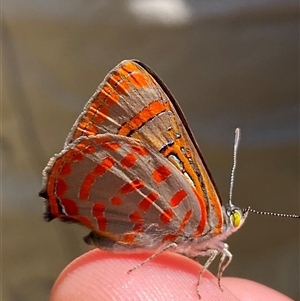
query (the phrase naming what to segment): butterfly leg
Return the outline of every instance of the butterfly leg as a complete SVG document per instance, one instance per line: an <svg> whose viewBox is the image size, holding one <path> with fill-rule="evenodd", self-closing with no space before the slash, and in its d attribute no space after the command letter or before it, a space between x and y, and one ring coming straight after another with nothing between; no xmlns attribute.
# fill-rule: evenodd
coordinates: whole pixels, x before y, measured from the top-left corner
<svg viewBox="0 0 300 301"><path fill-rule="evenodd" d="M199 291L200 283L201 279L204 272L208 268L215 258L219 253L219 251L217 250L210 250L211 254L203 266L199 274L199 275L196 288L199 299L201 299L200 290Z"/></svg>
<svg viewBox="0 0 300 301"><path fill-rule="evenodd" d="M142 266L150 261L167 250L172 248L176 248L177 246L177 244L175 243L171 243L165 246L165 247L161 249L157 252L153 254L145 260L132 268L133 269L128 270L128 274L132 272L138 268Z"/></svg>
<svg viewBox="0 0 300 301"><path fill-rule="evenodd" d="M228 245L226 244L224 244L224 247L222 251L221 250L222 254L219 264L217 278L218 276L218 284L221 290L223 291L221 285L221 278L224 271L230 263L233 257L231 253L228 249ZM227 260L227 261L224 260L228 259Z"/></svg>

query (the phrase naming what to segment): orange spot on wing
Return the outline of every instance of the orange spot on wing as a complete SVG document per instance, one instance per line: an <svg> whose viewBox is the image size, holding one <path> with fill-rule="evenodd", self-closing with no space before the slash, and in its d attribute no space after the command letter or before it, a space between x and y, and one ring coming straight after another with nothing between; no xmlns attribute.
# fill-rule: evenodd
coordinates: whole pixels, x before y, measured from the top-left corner
<svg viewBox="0 0 300 301"><path fill-rule="evenodd" d="M183 232L186 225L190 218L191 218L192 214L192 210L188 210L182 220L180 224L180 226L179 231Z"/></svg>
<svg viewBox="0 0 300 301"><path fill-rule="evenodd" d="M48 202L51 214L52 214L57 217L61 216L56 199L57 199L56 184L57 186L57 174L59 174L60 169L63 164L64 164L64 159L60 158L55 161L51 171L48 178L47 189Z"/></svg>
<svg viewBox="0 0 300 301"><path fill-rule="evenodd" d="M168 103L164 103L159 100L155 100L149 104L148 109L150 113L151 116L154 116L164 111L166 111L170 110L170 104Z"/></svg>
<svg viewBox="0 0 300 301"><path fill-rule="evenodd" d="M111 106L115 104L118 103L119 99L119 94L115 92L111 92L110 96L107 101L107 103L110 107Z"/></svg>
<svg viewBox="0 0 300 301"><path fill-rule="evenodd" d="M143 181L139 179L137 179L129 183L127 183L120 188L120 193L122 194L126 194L134 191L144 187L145 185Z"/></svg>
<svg viewBox="0 0 300 301"><path fill-rule="evenodd" d="M99 105L98 104L93 102L88 109L85 116L87 120L88 119L90 120L97 114L99 107Z"/></svg>
<svg viewBox="0 0 300 301"><path fill-rule="evenodd" d="M97 202L93 204L93 214L96 218L98 223L99 230L104 231L106 230L107 220L105 216L104 217L105 205L103 203Z"/></svg>
<svg viewBox="0 0 300 301"><path fill-rule="evenodd" d="M65 153L64 158L65 161L67 161L67 160L73 163L74 163L77 161L82 161L84 158L83 154L81 152L86 146L82 144L82 142L74 146L72 144L72 148L69 149L67 153ZM71 141L71 143L67 145L69 146L73 143Z"/></svg>
<svg viewBox="0 0 300 301"><path fill-rule="evenodd" d="M131 233L127 233L129 234L125 234L123 240L124 242L130 244L134 243L136 235L137 234Z"/></svg>
<svg viewBox="0 0 300 301"><path fill-rule="evenodd" d="M120 161L121 165L125 168L130 168L136 163L137 159L137 158L134 154L130 153L128 154Z"/></svg>
<svg viewBox="0 0 300 301"><path fill-rule="evenodd" d="M76 202L68 198L61 198L61 202L64 207L67 214L68 215L72 217L77 216L78 214L78 208Z"/></svg>
<svg viewBox="0 0 300 301"><path fill-rule="evenodd" d="M59 173L60 175L60 176L64 177L68 175L72 172L72 167L71 163L67 162L65 162L62 167Z"/></svg>
<svg viewBox="0 0 300 301"><path fill-rule="evenodd" d="M167 224L173 219L174 213L172 209L167 209L163 211L160 216L160 219L162 223Z"/></svg>
<svg viewBox="0 0 300 301"><path fill-rule="evenodd" d="M114 151L119 149L122 146L117 142L106 142L102 144L102 147L109 150L114 150Z"/></svg>
<svg viewBox="0 0 300 301"><path fill-rule="evenodd" d="M75 146L74 150L78 151L79 152L84 151L85 148L89 145L89 141L87 140L83 140Z"/></svg>
<svg viewBox="0 0 300 301"><path fill-rule="evenodd" d="M120 70L115 71L113 74L112 74L110 78L108 78L107 83L114 89L115 86L119 84L119 82L123 80L120 74Z"/></svg>
<svg viewBox="0 0 300 301"><path fill-rule="evenodd" d="M171 241L175 241L178 237L178 235L169 233L170 234L165 235L162 240L162 242Z"/></svg>
<svg viewBox="0 0 300 301"><path fill-rule="evenodd" d="M87 154L92 154L96 152L96 147L94 145L90 145L82 151L84 152L82 153Z"/></svg>
<svg viewBox="0 0 300 301"><path fill-rule="evenodd" d="M62 196L63 196L66 191L67 191L68 187L67 183L61 178L57 178L56 183L56 195L61 197Z"/></svg>
<svg viewBox="0 0 300 301"><path fill-rule="evenodd" d="M139 71L139 70L137 66L134 62L130 61L129 61L124 64L123 65L120 70L120 74L121 72L124 76L125 75L129 74L135 71Z"/></svg>
<svg viewBox="0 0 300 301"><path fill-rule="evenodd" d="M103 203L99 202L95 202L93 206L93 214L95 217L100 216L102 216L105 210L105 205Z"/></svg>
<svg viewBox="0 0 300 301"><path fill-rule="evenodd" d="M201 198L198 192L194 189L193 188L196 197L198 201L201 211L201 215L199 223L197 228L194 234L192 235L196 236L200 236L203 232L207 221L207 215L206 206L204 200L202 199Z"/></svg>
<svg viewBox="0 0 300 301"><path fill-rule="evenodd" d="M152 176L154 180L156 183L160 183L166 180L171 174L171 172L167 166L163 165L161 165L153 171Z"/></svg>
<svg viewBox="0 0 300 301"><path fill-rule="evenodd" d="M169 104L165 104L159 100L156 100L151 103L147 106L143 108L140 112L133 117L126 123L121 126L118 131L118 134L121 135L126 136L138 129L144 124L148 122L151 119L160 113L169 109L170 109L170 105Z"/></svg>
<svg viewBox="0 0 300 301"><path fill-rule="evenodd" d="M129 94L128 92L130 88L130 86L129 82L125 81L120 82L117 86L116 84L115 88L116 92L122 94L127 95L125 94Z"/></svg>
<svg viewBox="0 0 300 301"><path fill-rule="evenodd" d="M81 136L85 136L96 135L98 131L98 128L89 121L91 120L86 120L83 118L80 122L74 134L74 138L73 140Z"/></svg>
<svg viewBox="0 0 300 301"><path fill-rule="evenodd" d="M158 199L159 195L157 193L153 192L151 193L142 200L139 205L139 208L144 211L147 211L154 202Z"/></svg>
<svg viewBox="0 0 300 301"><path fill-rule="evenodd" d="M132 212L129 216L130 221L134 223L139 223L143 222L143 219L141 213L139 211L136 211Z"/></svg>
<svg viewBox="0 0 300 301"><path fill-rule="evenodd" d="M84 159L84 155L81 153L77 153L77 154L73 156L73 163L81 161Z"/></svg>
<svg viewBox="0 0 300 301"><path fill-rule="evenodd" d="M79 198L82 200L87 200L90 194L90 192L91 188L95 181L95 176L91 174L87 174L85 178L83 183L80 188L79 194Z"/></svg>
<svg viewBox="0 0 300 301"><path fill-rule="evenodd" d="M113 205L118 206L122 204L122 199L119 197L115 196L110 199L112 200L110 200Z"/></svg>
<svg viewBox="0 0 300 301"><path fill-rule="evenodd" d="M119 70L111 76L108 80L108 84L110 84L115 91L119 94L124 95L128 94L128 91L130 87L130 84L126 78L121 77L120 70Z"/></svg>
<svg viewBox="0 0 300 301"><path fill-rule="evenodd" d="M136 223L133 228L133 231L138 232L144 232L144 227L142 223Z"/></svg>
<svg viewBox="0 0 300 301"><path fill-rule="evenodd" d="M144 156L148 155L149 153L149 152L145 147L138 145L133 145L132 144L131 149L139 155Z"/></svg>
<svg viewBox="0 0 300 301"><path fill-rule="evenodd" d="M111 86L106 84L99 93L100 100L101 98L104 104L104 102L109 106L111 106L117 103L118 103L119 99L119 94L114 91Z"/></svg>
<svg viewBox="0 0 300 301"><path fill-rule="evenodd" d="M115 160L111 157L107 157L103 159L100 164L97 165L92 173L96 176L101 176L108 170L112 168L115 163Z"/></svg>
<svg viewBox="0 0 300 301"><path fill-rule="evenodd" d="M177 191L172 197L170 201L170 206L175 207L179 205L187 195L186 191L184 189L180 189L182 190Z"/></svg>
<svg viewBox="0 0 300 301"><path fill-rule="evenodd" d="M140 72L136 73L134 72L130 74L129 80L133 86L135 86L137 88L142 88L147 87L149 86L148 79L150 77L146 75L148 74L143 74Z"/></svg>
<svg viewBox="0 0 300 301"><path fill-rule="evenodd" d="M85 136L96 135L98 133L98 129L97 126L93 125L95 124L90 123L85 127L84 132Z"/></svg>
<svg viewBox="0 0 300 301"><path fill-rule="evenodd" d="M94 115L92 119L92 122L99 125L105 121L109 115L109 108L106 106L102 106L101 108L97 110L97 111Z"/></svg>

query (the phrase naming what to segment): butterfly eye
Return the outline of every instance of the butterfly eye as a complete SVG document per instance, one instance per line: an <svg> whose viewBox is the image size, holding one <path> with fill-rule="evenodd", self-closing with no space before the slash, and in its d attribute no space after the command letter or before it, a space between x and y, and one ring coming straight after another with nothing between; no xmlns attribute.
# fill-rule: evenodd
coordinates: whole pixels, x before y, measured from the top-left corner
<svg viewBox="0 0 300 301"><path fill-rule="evenodd" d="M242 217L242 213L241 212L237 210L233 210L231 213L230 218L231 224L236 228L240 226L241 224Z"/></svg>

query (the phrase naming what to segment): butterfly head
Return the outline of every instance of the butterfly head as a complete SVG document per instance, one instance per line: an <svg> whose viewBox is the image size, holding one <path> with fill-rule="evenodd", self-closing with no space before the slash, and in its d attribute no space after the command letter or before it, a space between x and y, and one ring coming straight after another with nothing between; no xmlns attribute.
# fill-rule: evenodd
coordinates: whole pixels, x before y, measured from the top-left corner
<svg viewBox="0 0 300 301"><path fill-rule="evenodd" d="M224 206L224 215L227 227L229 227L234 231L238 230L243 224L248 214L250 208L244 209L239 209L241 208L235 206L232 204L226 204L228 205Z"/></svg>

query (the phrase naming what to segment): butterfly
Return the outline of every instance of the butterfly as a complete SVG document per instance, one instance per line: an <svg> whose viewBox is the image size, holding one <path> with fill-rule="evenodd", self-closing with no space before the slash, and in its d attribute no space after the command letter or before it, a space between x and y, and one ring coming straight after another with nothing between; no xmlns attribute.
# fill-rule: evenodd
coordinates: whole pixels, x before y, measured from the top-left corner
<svg viewBox="0 0 300 301"><path fill-rule="evenodd" d="M52 158L43 172L43 187L39 195L45 199L45 218L48 222L56 217L62 221L80 224L92 230L84 240L89 244L110 252L134 252L144 250L153 250L153 255L139 266L167 250L184 254L189 257L208 256L197 283L197 291L199 296L199 283L201 275L217 255L221 254L218 272L219 286L222 273L231 261L232 256L225 241L227 237L240 228L246 219L249 209L241 209L233 205L231 200L223 206L218 191L196 141L188 125L180 106L162 80L145 64L136 60L124 60L110 71L86 105L74 124L65 142L63 150Z"/></svg>

